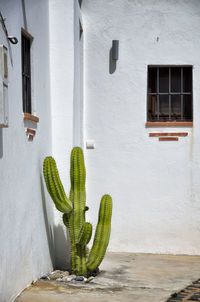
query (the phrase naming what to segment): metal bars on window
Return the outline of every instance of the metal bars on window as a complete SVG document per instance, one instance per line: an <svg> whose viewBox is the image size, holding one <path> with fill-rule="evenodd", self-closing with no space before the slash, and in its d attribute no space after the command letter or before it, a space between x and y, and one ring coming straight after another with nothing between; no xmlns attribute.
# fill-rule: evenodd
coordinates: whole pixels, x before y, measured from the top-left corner
<svg viewBox="0 0 200 302"><path fill-rule="evenodd" d="M148 121L192 121L192 66L179 66L157 67L152 66L148 68L148 118L147 116Z"/></svg>
<svg viewBox="0 0 200 302"><path fill-rule="evenodd" d="M159 103L159 95L160 94L156 93L157 107L157 118L159 121L159 114L160 110ZM157 91L159 91L159 68L157 68Z"/></svg>
<svg viewBox="0 0 200 302"><path fill-rule="evenodd" d="M31 42L32 42L30 38L28 37L22 32L21 40L22 60L22 84L23 104L23 112L30 113L31 113L32 110L31 105Z"/></svg>

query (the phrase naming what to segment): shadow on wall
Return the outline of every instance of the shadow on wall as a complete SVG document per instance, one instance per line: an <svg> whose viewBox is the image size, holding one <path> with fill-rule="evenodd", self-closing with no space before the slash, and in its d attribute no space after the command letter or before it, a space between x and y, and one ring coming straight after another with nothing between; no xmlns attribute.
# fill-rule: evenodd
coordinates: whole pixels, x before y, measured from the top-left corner
<svg viewBox="0 0 200 302"><path fill-rule="evenodd" d="M47 237L49 249L49 254L50 252L51 261L54 268L55 266L54 247L54 237L53 226L50 224L48 214L46 203L45 195L44 191L44 187L42 175L40 175L41 194L42 200L43 213L45 225Z"/></svg>
<svg viewBox="0 0 200 302"><path fill-rule="evenodd" d="M116 71L116 67L117 63L116 65L116 60L113 60L112 57L112 46L109 53L109 73L112 74Z"/></svg>
<svg viewBox="0 0 200 302"><path fill-rule="evenodd" d="M0 158L4 157L3 156L3 129L0 128Z"/></svg>
<svg viewBox="0 0 200 302"><path fill-rule="evenodd" d="M71 266L71 252L70 239L69 234L67 228L66 228L61 225L56 225L58 226L54 226L54 232L55 252L55 269L65 270L69 270ZM64 227L67 230L65 231L64 232Z"/></svg>
<svg viewBox="0 0 200 302"><path fill-rule="evenodd" d="M42 200L43 212L48 243L50 255L52 263L54 269L61 269L66 270L70 269L71 263L71 254L70 237L68 232L64 225L58 225L56 226L51 224L51 222L50 217L51 213L48 213L45 196L43 179L41 174L40 179ZM52 208L53 206L53 200L52 202Z"/></svg>

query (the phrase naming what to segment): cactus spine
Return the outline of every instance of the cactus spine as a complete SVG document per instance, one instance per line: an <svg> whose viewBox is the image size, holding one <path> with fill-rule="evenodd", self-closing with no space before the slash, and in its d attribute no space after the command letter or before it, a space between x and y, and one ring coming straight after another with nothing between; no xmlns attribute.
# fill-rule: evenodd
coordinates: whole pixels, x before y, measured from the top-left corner
<svg viewBox="0 0 200 302"><path fill-rule="evenodd" d="M86 257L86 246L90 241L92 234L92 225L85 221L85 212L89 209L86 206L86 199L85 184L86 174L83 153L81 147L74 147L71 153L71 166L70 170L71 186L69 200L67 197L61 182L59 176L55 161L52 157L46 157L44 161L43 171L47 189L53 200L57 209L63 213L63 221L65 225L69 230L71 242L71 258L72 272L78 275L82 275L86 276L88 272L94 272L99 266L104 257L109 241L111 228L112 200L109 195L104 195L101 200L98 219L98 222L95 234L93 245L87 260Z"/></svg>

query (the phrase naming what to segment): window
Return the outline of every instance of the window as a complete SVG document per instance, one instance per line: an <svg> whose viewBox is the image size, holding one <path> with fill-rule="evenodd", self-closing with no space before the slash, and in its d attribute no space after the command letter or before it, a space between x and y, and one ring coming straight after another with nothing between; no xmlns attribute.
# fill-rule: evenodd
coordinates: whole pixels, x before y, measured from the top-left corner
<svg viewBox="0 0 200 302"><path fill-rule="evenodd" d="M191 122L193 118L192 109L192 66L182 66L160 67L148 66L148 107L147 120L151 122L161 122L180 121Z"/></svg>
<svg viewBox="0 0 200 302"><path fill-rule="evenodd" d="M22 62L22 87L23 107L23 112L31 114L32 110L31 97L31 46L33 38L33 37L24 30L22 30L21 39Z"/></svg>

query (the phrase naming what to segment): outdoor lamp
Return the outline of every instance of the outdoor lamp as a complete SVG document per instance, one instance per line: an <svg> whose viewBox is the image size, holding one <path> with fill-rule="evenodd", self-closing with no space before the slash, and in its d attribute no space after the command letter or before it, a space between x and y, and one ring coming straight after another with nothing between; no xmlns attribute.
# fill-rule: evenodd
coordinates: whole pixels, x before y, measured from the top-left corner
<svg viewBox="0 0 200 302"><path fill-rule="evenodd" d="M112 43L112 59L114 60L118 60L119 54L119 40L113 40Z"/></svg>

